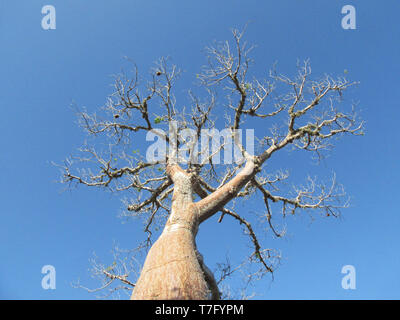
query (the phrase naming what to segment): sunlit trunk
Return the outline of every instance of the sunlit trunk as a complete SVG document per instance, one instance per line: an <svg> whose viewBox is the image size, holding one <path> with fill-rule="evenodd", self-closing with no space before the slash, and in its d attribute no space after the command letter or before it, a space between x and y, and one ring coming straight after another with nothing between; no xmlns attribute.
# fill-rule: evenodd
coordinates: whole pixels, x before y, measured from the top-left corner
<svg viewBox="0 0 400 320"><path fill-rule="evenodd" d="M205 273L199 261L195 242L198 226L198 219L195 205L193 203L191 182L187 175L181 172L177 172L174 176L174 192L171 209L171 214L161 235L151 248L147 256L140 276L136 284L130 299L210 299L211 295L210 290L205 279Z"/></svg>

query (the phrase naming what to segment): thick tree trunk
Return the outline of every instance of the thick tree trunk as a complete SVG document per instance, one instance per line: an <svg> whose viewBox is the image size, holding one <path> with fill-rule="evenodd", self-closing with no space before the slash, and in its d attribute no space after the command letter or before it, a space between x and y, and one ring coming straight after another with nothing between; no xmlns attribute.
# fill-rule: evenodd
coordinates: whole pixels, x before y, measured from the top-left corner
<svg viewBox="0 0 400 320"><path fill-rule="evenodd" d="M137 282L132 295L132 299L209 299L209 291L205 277L202 269L197 258L196 246L193 231L186 226L178 224L167 225L161 236L153 245L148 254L138 282Z"/></svg>
<svg viewBox="0 0 400 320"><path fill-rule="evenodd" d="M195 239L199 224L209 218L235 196L239 191L256 173L260 164L269 157L271 153L266 153L262 159L258 159L256 165L253 158L249 160L241 171L225 185L196 203L193 203L193 194L195 185L198 195L199 191L191 176L177 165L167 165L167 172L174 185L174 193L172 199L171 214L161 235L151 248L147 256L140 276L132 293L131 299L219 299L220 295L217 284L211 272L205 265L202 257L196 249Z"/></svg>
<svg viewBox="0 0 400 320"><path fill-rule="evenodd" d="M179 169L171 170L170 175L174 183L174 193L172 201L171 214L161 235L151 248L147 256L140 276L136 284L132 294L131 299L177 299L203 299L218 298L215 280L203 263L201 256L197 251L195 240L199 224L197 210L196 206L193 204L192 191L192 183L189 176Z"/></svg>

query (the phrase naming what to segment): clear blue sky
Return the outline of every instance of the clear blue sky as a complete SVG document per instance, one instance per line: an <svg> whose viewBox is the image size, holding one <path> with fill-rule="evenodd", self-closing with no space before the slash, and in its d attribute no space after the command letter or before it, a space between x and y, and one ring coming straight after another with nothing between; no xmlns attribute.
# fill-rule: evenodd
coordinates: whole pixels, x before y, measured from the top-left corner
<svg viewBox="0 0 400 320"><path fill-rule="evenodd" d="M297 59L309 58L314 71L342 75L346 68L349 78L361 82L350 96L359 101L366 124L366 136L361 138L350 137L340 140L328 159L318 168L308 160L300 163L293 158L281 160L295 172L297 167L313 174L335 171L338 179L352 198L351 208L344 210L342 219L317 218L312 223L308 216L300 214L288 221L288 236L283 240L265 239L268 246L281 250L283 259L272 283L268 276L255 287L259 299L398 299L400 283L400 221L397 194L400 175L398 121L400 117L399 62L400 51L398 18L400 7L399 1L332 1L324 0L290 1L240 1L234 0L206 1L87 1L79 0L17 1L5 0L0 3L0 126L2 133L0 140L0 188L1 210L0 235L0 299L93 299L94 295L72 288L70 283L79 278L87 286L95 285L87 271L90 266L88 260L94 252L105 261L111 261L110 250L114 240L123 248L133 247L143 238L142 227L133 221L124 224L117 217L122 205L118 197L100 190L80 188L62 193L64 186L57 183L59 172L49 161L60 162L80 146L84 138L81 130L76 126L74 113L69 107L73 101L92 110L104 104L107 95L111 93L111 74L117 73L124 65L123 56L130 56L144 73L159 56L169 55L186 73L197 72L205 62L202 50L211 41L229 39L231 27L241 27L249 21L247 40L258 45L253 56L260 68L268 69L276 60L281 72L294 73ZM211 268L228 252L243 254L248 243L242 244L241 228L233 224L219 225L213 220L202 226L199 235L199 246ZM44 31L41 27L41 8L48 4L54 5L57 13L57 30ZM357 11L357 30L341 29L341 8L348 3L354 5ZM41 289L41 267L48 264L55 266L57 273L57 290ZM341 289L341 267L350 264L357 270L357 290ZM252 203L252 209L257 210L257 205Z"/></svg>

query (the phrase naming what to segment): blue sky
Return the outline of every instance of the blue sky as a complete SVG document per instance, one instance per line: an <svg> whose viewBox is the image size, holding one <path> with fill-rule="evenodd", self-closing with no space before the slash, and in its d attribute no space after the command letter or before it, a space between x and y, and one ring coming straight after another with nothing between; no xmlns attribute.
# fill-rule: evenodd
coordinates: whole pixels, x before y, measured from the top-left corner
<svg viewBox="0 0 400 320"><path fill-rule="evenodd" d="M60 162L75 151L85 139L82 131L77 127L74 113L69 106L74 102L91 110L103 105L111 90L112 76L127 64L122 57L129 56L145 73L160 56L168 56L184 70L184 79L188 79L206 62L202 50L214 40L229 40L231 27L240 28L249 21L246 40L258 45L253 55L260 75L278 61L279 72L291 74L295 72L296 61L309 58L314 72L341 75L348 69L348 78L360 81L360 85L351 90L350 97L359 102L366 125L366 136L342 138L319 168L303 155L301 163L294 155L282 153L276 163L283 163L292 171L328 174L333 170L352 198L351 207L343 211L341 219L316 218L312 223L308 215L300 214L287 220L288 236L283 239L266 238L267 245L281 251L283 259L273 281L267 276L254 287L258 299L399 299L400 237L398 230L400 221L396 196L400 176L398 120L400 116L398 82L400 49L398 16L400 5L398 1L330 1L326 0L280 1L121 1L15 1L5 0L0 3L0 102L1 112L0 165L2 169L0 181L1 216L0 231L0 299L95 299L94 295L71 287L70 283L78 279L89 286L96 286L87 270L90 266L88 260L94 252L106 262L111 260L110 251L114 240L123 248L133 247L143 238L142 225L134 221L124 222L117 217L122 205L118 196L99 190L79 188L63 192L64 186L58 183L59 172L50 161ZM198 238L200 250L211 268L227 253L244 255L247 243L239 227L229 221L221 225L212 219L201 227ZM48 3L56 7L57 29L44 31L41 27L41 8ZM41 286L41 267L48 264L53 265L57 272L57 289L44 291ZM357 30L344 30L341 26L341 8L347 4L355 5L357 17ZM341 286L341 267L349 264L355 266L357 274L357 290L344 290ZM258 204L251 204L252 209L258 210Z"/></svg>

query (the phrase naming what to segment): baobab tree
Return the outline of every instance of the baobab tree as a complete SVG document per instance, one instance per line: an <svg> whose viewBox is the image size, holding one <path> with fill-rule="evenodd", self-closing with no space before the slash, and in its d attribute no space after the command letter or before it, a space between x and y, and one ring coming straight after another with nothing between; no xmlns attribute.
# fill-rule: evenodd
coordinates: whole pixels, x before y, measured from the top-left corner
<svg viewBox="0 0 400 320"><path fill-rule="evenodd" d="M125 285L133 287L131 299L220 299L219 284L196 248L196 237L200 224L219 213L218 223L228 216L239 222L244 227L253 247L248 257L250 262L259 264L258 274L262 275L274 271L274 251L262 247L248 212L240 212L234 208L239 201L249 201L253 197L265 207L262 213L266 225L278 238L283 235L273 226L273 217L291 215L300 210L317 210L328 216L336 217L347 204L343 188L333 178L331 183L318 184L316 180L309 178L306 185L295 187L289 193L280 185L290 177L287 171L269 172L265 165L271 159L290 147L311 152L319 157L322 151L331 147L332 138L347 134L362 135L363 123L358 118L354 104L344 105L343 94L354 83L343 77L336 78L326 75L313 80L309 61L298 64L296 74L292 77L282 75L273 68L263 81L252 75L251 47L243 39L243 31L233 30L233 41L218 42L207 48L208 63L196 77L199 84L196 90L203 90L201 96L188 89L187 107L177 99L174 91L181 72L165 58L160 59L146 80L139 75L138 68L134 66L132 75L121 74L115 77L114 91L109 97L101 115L90 113L84 110L79 112L80 123L94 140L80 149L80 154L67 159L63 168L63 182L103 188L118 192L130 193L130 197L124 199L127 215L144 217L149 249L137 280L129 280L127 270L108 268L97 269L110 281L121 281ZM219 122L217 108L225 112L225 128L229 134L224 136L224 142L210 151L208 137L220 141L221 136L214 130ZM254 134L258 144L251 153L242 140L240 131L244 125L258 127ZM219 152L226 152L231 141L241 157L230 163L218 163ZM163 224L163 230L156 241L152 243L152 232L155 224ZM144 142L146 138L166 147L155 150L154 143ZM101 151L97 150L99 144L108 146Z"/></svg>

